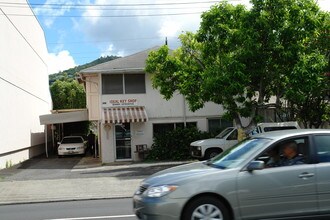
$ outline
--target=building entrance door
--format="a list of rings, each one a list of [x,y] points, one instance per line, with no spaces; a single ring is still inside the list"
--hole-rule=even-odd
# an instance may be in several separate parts
[[[115,135],[116,141],[115,139],[116,145],[116,159],[130,159],[132,158],[131,151],[131,136],[130,123],[123,123],[115,126]]]

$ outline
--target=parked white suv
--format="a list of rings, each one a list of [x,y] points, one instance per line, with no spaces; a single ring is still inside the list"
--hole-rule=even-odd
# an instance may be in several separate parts
[[[190,152],[193,157],[199,159],[204,159],[206,160],[211,158],[238,143],[238,131],[236,127],[228,127],[219,134],[214,138],[195,141],[190,144]],[[300,128],[297,122],[281,122],[279,123],[259,123],[248,135],[252,135],[265,132],[280,130],[295,129],[300,129]]]

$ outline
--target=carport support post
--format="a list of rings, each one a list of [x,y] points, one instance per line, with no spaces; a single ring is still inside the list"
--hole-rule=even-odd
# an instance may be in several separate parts
[[[55,128],[54,124],[51,125],[52,137],[51,135],[52,141],[52,152],[54,153],[55,144],[54,137],[54,132]]]
[[[47,132],[48,128],[47,127],[47,123],[45,126],[45,144],[46,156],[48,159],[48,137]]]

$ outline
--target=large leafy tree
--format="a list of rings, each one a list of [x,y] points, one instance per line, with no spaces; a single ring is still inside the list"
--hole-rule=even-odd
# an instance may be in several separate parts
[[[291,115],[294,115],[303,122],[305,127],[320,127],[322,123],[329,120],[330,115],[328,111],[330,107],[329,100],[325,99],[329,95],[330,83],[329,77],[324,72],[324,68],[327,64],[327,61],[324,56],[317,53],[313,53],[308,55],[302,54],[299,61],[288,78],[288,85],[292,88],[285,91],[285,98],[288,100],[291,112]]]
[[[185,96],[192,111],[202,107],[206,101],[211,101],[223,105],[229,115],[240,125],[240,116],[251,117],[258,121],[258,112],[272,97],[276,97],[276,104],[279,111],[283,106],[283,100],[287,100],[294,109],[292,116],[307,122],[315,119],[315,115],[321,118],[329,104],[324,102],[325,91],[329,86],[329,80],[324,76],[324,72],[329,68],[329,43],[328,39],[329,29],[329,14],[320,11],[314,1],[310,0],[251,0],[252,7],[249,11],[242,5],[234,6],[225,2],[216,5],[202,15],[202,20],[200,28],[196,33],[186,33],[180,36],[182,47],[172,52],[165,46],[150,54],[147,62],[146,71],[153,74],[153,86],[159,89],[166,99],[170,99],[174,92],[178,91]],[[318,99],[323,101],[324,107],[314,106],[306,106],[307,100],[297,99],[296,92],[303,96],[309,94],[308,102]],[[303,111],[314,111],[318,114],[301,114]],[[300,83],[307,83],[303,90]],[[297,78],[301,79],[298,84]],[[313,67],[308,66],[313,63]]]
[[[66,79],[64,80],[57,80],[51,85],[50,89],[53,102],[53,108],[54,110],[63,109],[73,109],[86,108],[86,95],[82,85],[79,84],[78,81],[70,79]]]

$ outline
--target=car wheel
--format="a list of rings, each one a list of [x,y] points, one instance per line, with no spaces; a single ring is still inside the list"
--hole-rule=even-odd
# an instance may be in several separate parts
[[[220,153],[221,153],[221,150],[217,149],[209,149],[211,150],[207,150],[205,156],[204,160],[205,158],[206,160],[212,158],[216,156]]]
[[[197,220],[204,219],[223,220],[229,220],[230,216],[228,210],[224,204],[220,201],[214,197],[201,197],[194,200],[187,205],[183,214],[183,220]]]

